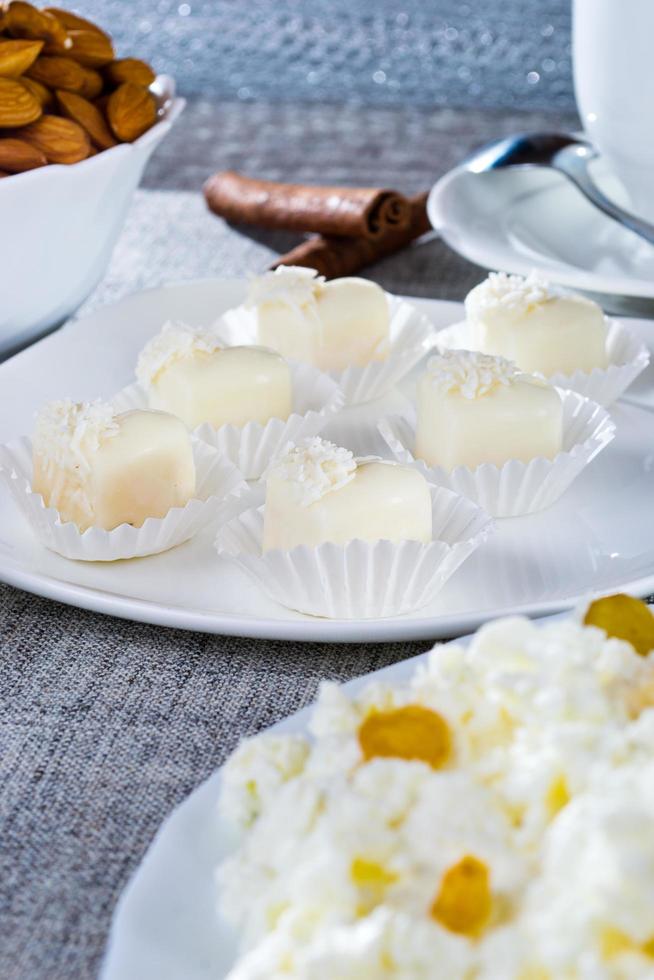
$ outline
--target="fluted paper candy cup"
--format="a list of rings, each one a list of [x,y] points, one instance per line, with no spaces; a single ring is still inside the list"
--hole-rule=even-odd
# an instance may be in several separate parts
[[[604,406],[608,406],[622,395],[636,378],[649,364],[650,356],[648,348],[620,321],[607,318],[607,348],[608,364],[606,368],[595,368],[590,371],[577,370],[570,374],[559,372],[545,379],[552,385],[574,391]],[[470,327],[466,320],[438,332],[435,345],[440,349],[472,349]]]
[[[563,450],[552,459],[537,457],[526,463],[516,459],[509,460],[500,467],[486,462],[475,469],[459,466],[450,472],[438,467],[430,467],[423,461],[412,456],[415,443],[415,413],[406,416],[390,416],[380,422],[378,429],[397,460],[415,466],[428,480],[464,496],[475,502],[495,517],[515,517],[539,511],[553,504],[567,489],[581,472],[614,438],[615,425],[606,411],[596,403],[574,392],[558,390],[563,402]]]
[[[112,561],[156,554],[170,549],[188,540],[204,527],[231,518],[237,510],[240,497],[248,491],[248,486],[235,466],[210,447],[198,440],[193,440],[193,453],[196,470],[196,496],[183,507],[171,508],[164,518],[148,518],[139,528],[124,524],[110,531],[99,528],[89,528],[82,533],[73,522],[63,523],[57,510],[46,506],[42,496],[32,491],[31,486],[33,472],[31,439],[24,437],[0,447],[0,476],[7,485],[14,499],[40,541],[45,547],[67,558],[85,561]]]
[[[363,367],[351,366],[342,371],[328,372],[342,389],[347,405],[361,404],[383,396],[393,389],[434,345],[436,335],[431,321],[412,304],[390,294],[386,294],[389,303],[390,321],[389,327],[390,339],[389,353],[385,360],[372,362]],[[256,311],[242,306],[226,312],[215,325],[215,329],[231,345],[257,343],[257,326]]]
[[[301,546],[288,550],[262,551],[265,487],[260,483],[243,503],[247,505],[236,518],[220,526],[216,540],[217,554],[245,570],[267,595],[282,605],[313,616],[343,619],[364,619],[396,616],[419,609],[429,603],[462,563],[492,533],[493,521],[480,507],[444,488],[431,486],[433,538],[428,544],[409,540],[396,543],[386,540],[371,543],[355,539],[344,545],[324,543],[316,547]]]
[[[288,361],[292,376],[293,412],[287,419],[273,418],[264,424],[252,421],[241,427],[226,425],[217,429],[206,423],[196,428],[193,434],[230,460],[247,480],[258,479],[272,459],[289,443],[319,434],[333,416],[342,409],[344,402],[343,393],[338,384],[325,373],[309,365]],[[149,408],[147,394],[137,383],[125,388],[112,398],[112,404],[118,412]]]

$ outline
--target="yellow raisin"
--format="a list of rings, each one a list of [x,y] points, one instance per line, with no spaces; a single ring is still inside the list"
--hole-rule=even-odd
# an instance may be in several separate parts
[[[384,887],[391,884],[397,880],[397,875],[389,871],[377,862],[358,857],[353,860],[351,867],[351,875],[354,883],[361,886]]]
[[[489,871],[485,863],[473,856],[467,855],[447,870],[443,877],[439,891],[430,909],[431,916],[445,928],[452,932],[472,937],[478,936],[490,919],[492,908],[492,900]]]
[[[368,914],[384,900],[386,889],[396,882],[398,877],[395,873],[388,870],[380,863],[358,857],[352,861],[351,870],[351,877],[353,882],[359,890],[360,900],[357,910],[357,914],[362,917]]]
[[[604,959],[610,960],[625,954],[640,954],[654,959],[654,937],[640,944],[622,931],[610,925],[605,925],[599,933],[599,942],[601,954]]]
[[[564,775],[560,775],[552,781],[546,795],[545,802],[546,808],[550,818],[554,818],[567,804],[570,800],[570,794],[566,780]]]
[[[425,762],[436,770],[443,767],[450,757],[452,748],[449,725],[437,712],[419,705],[409,705],[400,708],[371,713],[361,724],[358,734],[361,750],[366,761],[376,757],[391,757]]]
[[[584,619],[584,624],[598,627],[605,631],[608,637],[620,639],[629,642],[640,655],[645,655],[654,649],[654,616],[647,604],[626,594],[617,594],[593,601],[590,605]]]

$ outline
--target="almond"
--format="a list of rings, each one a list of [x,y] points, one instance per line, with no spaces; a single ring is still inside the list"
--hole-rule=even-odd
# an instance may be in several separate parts
[[[94,100],[94,105],[101,111],[104,116],[107,116],[107,109],[110,93],[105,93],[95,99]]]
[[[62,24],[67,31],[75,30],[92,31],[97,33],[110,40],[109,35],[96,24],[78,15],[60,8],[52,7],[47,7],[43,12],[53,15]]]
[[[57,18],[48,13],[38,10],[33,6],[23,0],[13,0],[5,9],[5,28],[11,36],[36,40],[42,40],[63,49],[71,45],[66,29]]]
[[[45,155],[36,147],[21,139],[13,138],[0,138],[0,168],[11,173],[18,173],[44,166],[48,162]]]
[[[61,89],[79,93],[83,92],[88,84],[88,80],[84,68],[75,61],[67,57],[51,56],[40,56],[27,71],[26,75],[52,89]]]
[[[124,82],[132,82],[147,88],[155,81],[156,76],[152,68],[144,61],[134,58],[124,58],[112,62],[104,68],[104,75],[108,82],[118,86]]]
[[[72,45],[71,41],[67,36],[65,45],[58,42],[46,42],[42,52],[42,54],[49,56],[69,56]]]
[[[23,126],[36,120],[42,115],[42,109],[40,103],[18,80],[6,78],[0,78],[0,128]]]
[[[87,134],[77,123],[72,120],[52,115],[44,115],[41,119],[21,130],[20,137],[44,153],[49,163],[72,164],[80,161],[88,155],[90,144]]]
[[[69,55],[84,66],[92,68],[100,67],[111,62],[114,58],[114,50],[111,41],[105,36],[95,31],[81,30],[71,30],[69,34],[72,44]]]
[[[107,103],[107,114],[110,126],[117,138],[122,141],[130,142],[136,139],[150,128],[155,123],[157,116],[155,100],[149,91],[131,82],[124,82],[110,96]]]
[[[80,65],[84,74],[84,86],[80,94],[85,98],[92,100],[99,96],[103,90],[104,82],[102,77],[98,71]]]
[[[18,77],[29,68],[39,55],[43,46],[43,41],[21,40],[7,40],[0,38],[0,77]]]
[[[11,176],[11,174],[5,171],[1,170],[0,171],[0,179],[2,179]]]
[[[44,109],[50,107],[54,102],[54,96],[51,90],[41,83],[26,76],[21,76],[20,82],[39,102]]]
[[[94,145],[101,149],[107,149],[117,144],[100,110],[88,100],[74,93],[57,91],[57,98],[60,108],[63,114],[76,122],[86,131]],[[0,166],[2,161],[0,156]]]

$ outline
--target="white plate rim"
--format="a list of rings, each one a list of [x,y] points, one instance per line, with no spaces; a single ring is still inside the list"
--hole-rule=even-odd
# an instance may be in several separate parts
[[[218,615],[207,611],[191,611],[176,607],[169,607],[145,600],[120,596],[41,575],[0,566],[0,581],[35,595],[86,610],[146,624],[206,633],[251,638],[333,643],[384,642],[447,639],[475,629],[492,619],[510,615],[522,615],[539,618],[572,609],[588,590],[554,600],[522,604],[471,613],[409,619],[400,617],[375,620],[332,620],[318,619],[290,620],[247,617],[222,613]],[[620,590],[642,599],[654,593],[654,572],[614,587],[609,592]]]

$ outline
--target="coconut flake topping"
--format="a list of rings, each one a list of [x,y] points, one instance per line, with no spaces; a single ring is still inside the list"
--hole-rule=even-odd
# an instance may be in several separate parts
[[[34,453],[62,468],[76,471],[79,476],[90,471],[90,458],[105,440],[116,435],[119,430],[117,415],[112,406],[99,400],[89,403],[77,403],[68,399],[46,403],[37,415],[33,443]]]
[[[442,393],[457,393],[470,400],[482,397],[500,385],[509,386],[518,374],[516,364],[502,357],[486,355],[466,350],[449,350],[430,358],[427,364],[427,369],[432,385]]]
[[[312,437],[300,441],[297,445],[289,443],[282,453],[270,466],[264,476],[278,475],[292,484],[298,500],[302,506],[307,506],[322,498],[326,494],[341,488],[353,479],[358,464],[350,451],[318,437]]]
[[[509,312],[519,315],[524,314],[534,307],[544,303],[558,295],[549,283],[532,271],[527,277],[499,272],[491,272],[488,277],[468,294],[465,303],[468,316],[474,318],[490,310]]]
[[[162,370],[174,362],[192,356],[195,352],[212,353],[226,346],[222,337],[212,328],[193,327],[180,321],[168,321],[159,332],[145,346],[139,356],[136,369],[137,380],[146,390],[154,383]]]
[[[305,313],[313,309],[317,298],[325,282],[325,277],[319,276],[315,270],[303,267],[287,266],[280,266],[274,270],[252,280],[248,297],[245,306],[255,307],[263,303],[282,303]]]

